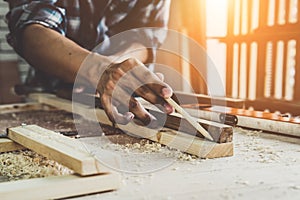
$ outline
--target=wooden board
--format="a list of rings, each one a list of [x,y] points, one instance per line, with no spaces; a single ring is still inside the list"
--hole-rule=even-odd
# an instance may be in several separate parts
[[[142,98],[136,98],[150,113],[156,117],[159,124],[161,126],[167,127],[176,130],[195,135],[196,133],[200,137],[205,138],[186,120],[182,115],[178,113],[174,113],[167,115],[158,109],[158,108],[146,101]],[[194,119],[196,121],[212,136],[214,142],[223,143],[232,142],[233,132],[232,127],[223,123],[212,122],[211,120],[199,119],[199,117]],[[73,109],[81,109],[77,106],[77,102],[84,105],[89,107],[86,108],[92,108],[91,102],[95,102],[96,108],[102,109],[101,104],[99,97],[95,97],[95,95],[87,94],[75,94],[75,102],[73,99],[73,105],[74,103]],[[61,98],[72,101],[72,94],[70,94],[70,91],[61,91],[59,94]],[[90,109],[90,111],[83,112],[89,119],[93,114],[94,110]],[[51,104],[52,99],[47,97],[46,101]],[[42,97],[38,97],[41,101],[46,100]],[[59,103],[62,105],[63,101]]]
[[[238,119],[237,126],[248,128],[270,132],[277,134],[288,136],[296,137],[300,137],[300,123],[295,120],[284,119],[284,117],[271,118],[276,114],[272,113],[265,113],[257,111],[250,111],[242,109],[226,108],[221,108],[220,106],[219,110],[215,109],[216,113],[209,110],[200,110],[187,108],[186,111],[195,117],[200,117],[206,119],[212,119],[218,117],[220,112],[226,112],[230,114],[234,114]]]
[[[176,146],[179,150],[193,154],[203,158],[213,158],[229,156],[233,156],[233,143],[231,142],[220,144],[213,142],[209,142],[206,140],[192,136],[190,136],[188,140],[181,135],[178,131],[166,128],[159,130],[151,129],[141,126],[136,125],[136,124],[132,122],[126,125],[118,125],[118,127],[125,131],[129,132],[135,135],[140,137],[149,139],[153,141],[162,143],[166,145],[171,145],[170,141],[176,140]],[[47,104],[58,108],[81,115],[89,120],[98,121],[105,124],[111,125],[110,121],[103,110],[99,109],[93,109],[88,106],[75,102],[73,102],[73,110],[72,107],[72,103],[71,101],[59,98],[54,95],[44,94],[32,94],[29,98],[36,100],[41,103]],[[202,146],[206,146],[206,151],[202,150]],[[186,147],[192,144],[195,144],[190,148]]]
[[[21,145],[20,145],[17,143],[9,139],[4,138],[0,138],[0,153],[5,152],[20,150],[25,149],[25,147],[24,147]]]
[[[48,107],[50,106],[43,105],[35,102],[33,103],[24,103],[8,104],[0,105],[0,114],[11,113],[15,112],[19,112],[31,110],[42,110],[40,109],[46,110],[50,110],[52,109]]]
[[[72,197],[82,195],[102,192],[114,190],[118,189],[120,186],[120,176],[117,174],[110,174],[102,174],[82,177],[75,175],[57,176],[24,180],[0,183],[0,192],[1,200],[10,200],[15,199],[30,200],[53,199]]]
[[[21,126],[8,129],[8,137],[12,140],[20,144],[25,147],[34,151],[41,155],[58,162],[73,170],[77,173],[81,175],[87,175],[103,173],[104,168],[94,157],[89,154],[81,142],[75,139],[67,137],[53,131],[34,125],[27,125],[25,126]]]
[[[219,144],[209,141],[200,139],[201,138],[191,136],[184,133],[179,132],[175,132],[171,130],[166,130],[160,135],[159,142],[159,143],[163,144],[167,146],[182,150],[183,151],[193,155],[196,155],[201,158],[215,158],[229,156],[233,156],[233,144],[232,142]]]
[[[193,126],[178,113],[173,113],[167,116],[163,113],[157,108],[153,105],[146,101],[141,98],[137,98],[138,101],[148,110],[160,121],[165,122],[165,124],[160,124],[168,128],[180,131],[187,133],[190,133],[195,134],[196,130]],[[195,119],[204,129],[208,130],[208,131],[213,138],[215,142],[222,143],[232,142],[233,138],[233,130],[232,126],[231,126],[213,121],[211,121],[211,119],[202,118],[202,119],[198,117],[195,117]],[[162,119],[166,116],[166,120]],[[189,109],[185,109],[186,111]]]
[[[206,104],[211,106],[215,106],[217,105],[222,106],[226,106],[238,108],[243,108],[245,101],[241,99],[237,99],[224,97],[215,97],[202,94],[195,94],[178,91],[175,91],[174,94],[176,100],[181,104],[197,104],[201,103],[202,104]]]

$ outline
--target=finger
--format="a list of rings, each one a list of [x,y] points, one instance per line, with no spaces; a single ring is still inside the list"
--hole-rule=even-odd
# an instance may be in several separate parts
[[[136,77],[132,75],[131,71],[128,71],[125,75],[124,73],[122,77],[117,83],[118,88],[123,88],[131,97],[134,91],[135,93],[149,102],[156,105],[160,110],[169,114],[173,112],[174,111],[173,107],[166,102],[162,97],[157,95],[154,91],[150,89],[147,85],[143,85]],[[122,91],[116,96],[122,96]]]
[[[165,99],[155,94],[151,89],[146,86],[142,86],[136,90],[135,93],[141,97],[145,98],[144,99],[158,107],[159,109],[168,114],[172,113],[174,110],[174,108],[164,100]]]
[[[158,126],[158,124],[156,118],[152,115],[134,98],[126,91],[121,87],[116,87],[116,88],[113,93],[113,97],[112,95],[113,100],[117,101],[125,107],[126,111],[128,111],[134,114],[136,118],[140,120],[142,124],[140,125],[149,126],[150,128],[154,128]]]
[[[136,59],[128,59],[120,64],[120,67],[124,72],[129,73],[129,72],[134,76],[140,81],[142,82],[142,83],[146,81],[146,85],[154,91],[154,93],[155,93],[164,98],[169,98],[173,95],[173,91],[169,85],[162,81],[152,72],[147,69],[141,62]]]
[[[110,121],[114,123],[122,124],[126,124],[129,122],[134,118],[134,114],[129,112],[127,112],[124,114],[119,113],[117,109],[112,103],[111,97],[106,94],[103,94],[101,97],[101,102],[105,112],[107,115]]]
[[[142,106],[140,102],[138,102],[135,98],[131,97],[129,104],[129,108],[130,112],[134,113],[137,119],[138,118],[142,124],[140,125],[146,126],[150,128],[156,128],[158,127],[158,123],[156,118],[151,114]]]
[[[115,69],[112,73],[111,76],[114,81],[118,81],[120,79],[126,74],[121,68],[119,68]]]

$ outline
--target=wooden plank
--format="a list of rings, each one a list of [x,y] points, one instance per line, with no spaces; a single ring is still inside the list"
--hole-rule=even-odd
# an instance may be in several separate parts
[[[81,142],[75,139],[67,137],[53,131],[51,131],[35,125],[28,125],[24,126],[21,126],[8,129],[8,137],[12,140],[20,144],[25,147],[34,151],[41,155],[58,162],[73,170],[77,173],[81,175],[87,175],[103,173],[104,167],[100,165],[98,161],[94,157],[89,154]]]
[[[219,113],[225,112],[236,116],[238,120],[237,122],[237,126],[248,128],[281,134],[282,135],[296,137],[300,137],[300,120],[296,118],[291,118],[290,120],[287,118],[277,116],[273,113],[267,113],[256,111],[252,111],[241,109],[230,108],[215,108],[203,110],[190,109],[186,109],[186,111],[195,117],[200,117],[207,120],[217,118],[219,115]]]
[[[166,131],[162,132],[159,138],[159,142],[167,146],[172,147],[199,157],[202,158],[216,158],[220,157],[233,156],[233,144],[232,142],[228,143],[224,143],[220,144],[205,140],[183,133],[174,131],[175,130],[164,130]]]
[[[138,101],[157,118],[159,122],[165,122],[159,125],[164,126],[171,129],[195,135],[196,131],[197,131],[194,127],[190,125],[188,121],[181,116],[181,115],[177,113],[173,113],[167,116],[158,109],[153,105],[146,101],[141,98],[137,98]],[[233,136],[233,131],[232,126],[227,125],[223,123],[216,123],[221,121],[218,114],[218,119],[216,119],[217,117],[216,115],[214,118],[203,116],[199,117],[201,116],[192,115],[201,126],[209,132],[215,142],[222,143],[232,142]],[[201,110],[184,108],[187,111],[191,110],[195,112],[201,112]],[[165,116],[168,118],[164,120]]]
[[[300,56],[300,52],[298,51],[296,51],[295,62],[296,62],[295,69],[295,73],[294,78],[295,84],[293,90],[293,99],[294,101],[298,101],[299,103],[300,99],[300,93],[299,95],[300,87],[300,60],[299,62]],[[300,44],[298,43],[300,43],[299,38],[296,43],[296,49],[298,50],[300,48]],[[299,1],[298,3],[298,9],[300,8]],[[298,18],[299,16],[299,9],[298,11]],[[298,24],[299,22],[299,17],[298,19]]]
[[[89,120],[96,121],[96,120],[104,124],[112,125],[112,124],[102,109],[93,109],[88,105],[82,104],[78,102],[73,102],[73,108],[72,103],[68,100],[59,98],[54,95],[48,94],[31,94],[30,98],[34,99],[42,103],[50,105],[71,112],[78,114]],[[197,130],[185,119],[182,116],[175,113],[167,116],[167,119],[164,119],[167,115],[164,114],[154,106],[148,103],[141,98],[137,98],[143,105],[146,108],[156,117],[161,124],[160,125],[173,129],[182,131],[188,133],[196,134]],[[210,135],[213,137],[214,141],[220,143],[231,142],[232,140],[233,131],[231,126],[200,119],[195,119],[202,126],[209,131]],[[93,96],[79,96],[78,99],[88,99],[88,103],[92,100],[100,101]],[[148,132],[147,130],[144,131]]]
[[[72,107],[72,102],[67,100],[58,98],[54,95],[44,94],[33,94],[29,97],[38,101],[42,103],[48,104],[61,109],[81,115],[89,120],[98,121],[104,124],[112,125],[110,121],[107,117],[104,111],[100,109],[93,109],[85,105],[73,101],[73,110]],[[197,145],[194,146],[193,151],[189,151],[188,153],[204,158],[207,156],[210,158],[217,157],[231,156],[233,147],[232,143],[228,142],[228,145],[224,145],[213,142],[209,143],[205,140],[201,138],[197,138]],[[163,141],[167,145],[169,144],[164,138],[168,137],[170,130],[176,133],[180,131],[173,130],[166,128],[160,130],[154,129],[150,129],[136,124],[132,122],[126,125],[117,125],[121,130],[129,132],[139,137],[146,138],[156,142],[162,143]],[[176,139],[177,143],[185,143],[181,146],[177,144],[177,148],[182,151],[187,152],[187,148],[185,148],[187,140],[185,139],[180,135],[176,135]],[[207,152],[202,152],[201,149],[194,150],[204,145],[201,144],[206,144],[211,147],[210,149],[216,153],[211,154]],[[228,128],[227,132],[232,133],[232,127],[224,125]],[[204,128],[215,128],[208,126]],[[224,151],[227,147],[229,151]],[[216,124],[218,123],[210,122],[209,123]],[[218,131],[223,130],[219,128]],[[191,136],[195,139],[197,137]],[[189,142],[188,145],[192,141],[187,141]]]
[[[97,175],[82,177],[75,175],[57,176],[42,178],[30,179],[17,181],[7,182],[0,183],[0,195],[2,200],[20,199],[25,200],[57,199],[60,198],[72,197],[77,196],[96,193],[114,190],[118,189],[120,186],[120,176],[117,174],[101,174]]]
[[[11,140],[6,138],[0,138],[0,153],[5,152],[14,151],[19,150],[26,149],[26,148]]]
[[[175,99],[180,105],[185,104],[197,104],[201,103],[202,104],[206,104],[216,106],[216,105],[233,107],[238,108],[243,108],[244,104],[244,100],[240,99],[231,98],[223,97],[213,97],[208,95],[198,94],[194,94],[177,91],[175,91],[174,94]]]
[[[45,109],[47,108],[44,108],[48,106],[37,103],[17,103],[15,104],[6,104],[0,105],[0,114],[10,113],[14,112],[18,112],[32,110],[36,110]]]
[[[146,101],[142,98],[136,98],[149,112],[157,118],[159,125],[184,132],[194,134],[192,135],[198,134],[198,136],[204,138],[199,131],[188,122],[187,118],[177,114],[178,113],[174,113],[167,115],[165,114],[152,104]],[[210,118],[208,122],[208,120],[203,120],[198,117],[194,119],[202,126],[203,126],[205,131],[207,130],[213,138],[213,141],[220,143],[231,142],[233,133],[231,126],[226,125],[223,119],[214,120],[212,123]],[[98,108],[103,109],[101,105],[100,99],[91,94],[72,94],[75,95],[75,102],[73,98],[73,102],[73,109],[81,109],[77,105],[77,103],[81,103],[87,106],[86,108],[91,108],[91,103],[95,101],[95,107]],[[64,99],[72,100],[72,96],[71,91],[65,90],[64,91],[60,91],[58,95]],[[48,104],[51,103],[54,105],[56,100],[53,101],[51,96],[43,98],[40,94],[38,98],[36,95],[36,99],[40,99],[41,102],[46,101]],[[94,115],[94,111],[96,114],[98,111],[91,110],[87,111],[87,110],[82,114],[86,115],[86,118],[90,118]],[[62,105],[64,103],[68,103],[63,100],[55,103]],[[69,108],[69,112],[75,112],[70,108]],[[234,120],[230,120],[234,122],[230,125],[236,124]],[[55,95],[54,98],[58,98]],[[108,120],[103,118],[102,120]],[[217,121],[219,123],[213,123]],[[101,114],[98,115],[101,116]]]
[[[257,61],[256,80],[256,98],[262,98],[264,97],[265,79],[266,63],[267,55],[266,57],[267,51],[267,45],[266,41],[262,41],[258,43],[258,51],[257,53],[258,57]],[[265,14],[260,18],[262,18],[267,14]],[[265,2],[269,2],[267,1],[262,1]],[[261,23],[262,23],[261,19],[260,22]],[[265,11],[266,10],[262,11],[265,12]],[[229,107],[231,107],[230,105]],[[261,13],[261,10],[260,11]]]
[[[299,133],[300,128],[300,124],[293,123],[281,121],[271,120],[269,119],[257,118],[245,116],[238,116],[238,126],[260,130],[276,133],[287,136],[300,137],[300,131]]]

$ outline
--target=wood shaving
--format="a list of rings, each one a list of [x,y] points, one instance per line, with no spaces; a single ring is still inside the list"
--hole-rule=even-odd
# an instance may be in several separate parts
[[[172,157],[178,160],[179,161],[195,161],[200,159],[196,156],[181,152],[180,150],[171,148],[163,145],[159,143],[151,141],[144,139],[143,138],[140,142],[124,144],[106,144],[108,145],[104,148],[113,149],[116,151],[122,151],[128,153],[142,153],[146,154],[157,153],[161,153],[165,155],[167,157]]]
[[[48,159],[32,151],[28,150],[22,150],[24,151],[19,151],[4,153],[0,154],[0,176],[4,176],[9,181],[25,179],[36,178],[71,174],[72,170],[68,169],[67,167],[63,166],[56,162]]]
[[[291,189],[298,190],[300,190],[300,185],[293,185],[288,187]]]
[[[262,130],[253,130],[245,129],[238,127],[234,127],[234,132],[237,132],[242,134],[246,134],[248,136],[260,136],[260,135],[262,132]]]

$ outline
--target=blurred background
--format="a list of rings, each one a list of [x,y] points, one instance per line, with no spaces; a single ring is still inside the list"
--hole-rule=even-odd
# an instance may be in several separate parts
[[[204,48],[217,69],[225,88],[223,96],[234,98],[244,99],[247,107],[252,107],[263,110],[267,109],[270,105],[282,107],[284,111],[290,112],[300,104],[300,51],[296,51],[300,48],[300,3],[296,0],[190,0],[186,1],[178,0],[172,0],[169,27],[193,39]],[[206,57],[202,58],[202,65],[208,67],[204,74],[199,74],[195,67],[177,55],[166,52],[159,52],[157,62],[168,66],[172,66],[173,70],[158,67],[156,70],[164,73],[167,82],[176,90],[188,92],[194,91],[197,93],[210,95],[207,85],[213,82],[216,76],[215,72],[210,70]],[[13,50],[6,42],[5,36],[8,32],[5,20],[5,14],[8,10],[6,2],[0,1],[0,103],[11,103],[23,100],[10,92],[13,85],[24,81],[29,67]],[[167,39],[165,43],[179,49],[186,57],[195,56],[191,54],[186,37],[178,37],[175,42]]]

